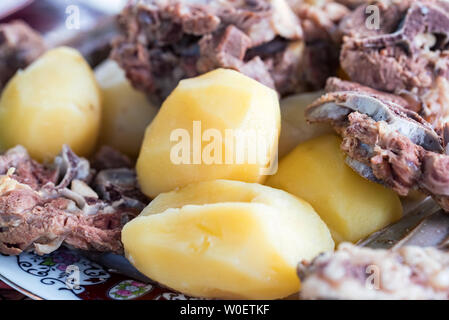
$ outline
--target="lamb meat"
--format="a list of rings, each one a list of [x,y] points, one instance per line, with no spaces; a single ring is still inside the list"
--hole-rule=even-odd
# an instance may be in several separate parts
[[[332,0],[316,1],[292,0],[287,0],[290,5],[299,18],[303,29],[305,39],[307,43],[311,43],[324,40],[331,41],[340,42],[339,24],[346,15],[350,13],[350,11],[347,7]]]
[[[159,103],[165,99],[181,79],[192,77],[220,67],[235,69],[283,93],[294,91],[297,85],[296,81],[286,81],[289,74],[298,72],[302,51],[300,46],[291,47],[290,43],[302,43],[302,30],[298,19],[284,0],[267,1],[263,0],[218,1],[204,0],[192,1],[178,0],[131,0],[120,16],[119,21],[124,34],[114,42],[112,56],[120,64],[135,87],[145,92],[154,100]],[[282,71],[293,70],[282,77]],[[263,56],[259,55],[259,51],[263,51]],[[296,75],[291,79],[297,79]]]
[[[338,48],[332,40],[330,34],[337,29],[337,23],[347,11],[343,6],[329,5],[325,10],[301,7],[295,13],[285,0],[229,0],[223,1],[201,0],[192,1],[180,0],[131,0],[121,14],[119,20],[123,35],[114,41],[112,55],[126,72],[127,76],[136,88],[146,93],[153,100],[159,103],[163,101],[175,87],[181,79],[193,77],[217,68],[228,68],[237,70],[278,91],[281,96],[297,92],[323,88],[326,79],[335,72],[338,65]],[[307,35],[302,34],[304,25],[309,25]],[[300,20],[303,15],[304,23]]]
[[[363,299],[438,299],[445,300],[449,299],[449,253],[433,248],[426,248],[411,246],[407,246],[392,250],[361,248],[348,243],[342,243],[336,252],[330,252],[320,255],[311,262],[303,262],[299,265],[298,272],[301,279],[301,298],[306,299],[352,299],[356,300]]]
[[[15,74],[17,70],[25,68],[42,54],[43,54],[46,48],[43,38],[25,23],[19,20],[8,23],[0,24],[0,91],[5,86],[10,78]]]
[[[446,106],[449,102],[447,92],[449,85],[449,5],[446,1],[436,0],[406,0],[402,1],[388,0],[371,1],[360,6],[344,18],[340,25],[340,29],[344,36],[340,60],[342,68],[352,81],[382,91],[402,96],[409,102],[409,106],[420,114],[439,131],[449,118],[449,110]],[[368,18],[366,11],[368,5],[375,5],[379,10],[379,15],[381,22],[378,27],[368,27],[366,23]]]
[[[121,253],[123,249],[120,239],[122,225],[139,214],[149,200],[138,190],[136,175],[133,170],[125,167],[108,169],[97,171],[91,168],[88,161],[75,155],[66,145],[60,156],[56,157],[53,165],[43,165],[32,160],[24,148],[19,146],[8,151],[0,157],[0,252],[4,254],[17,255],[24,251],[32,250],[39,254],[46,254],[55,250],[62,244],[85,250],[94,250]],[[97,163],[102,156],[96,156]],[[108,153],[108,150],[103,150],[101,154]],[[108,163],[99,167],[109,167]]]
[[[449,156],[445,154],[445,148],[440,137],[424,119],[417,114],[388,99],[388,96],[377,95],[371,91],[341,91],[328,93],[310,106],[306,112],[307,119],[312,122],[327,122],[332,124],[335,129],[343,138],[342,149],[348,156],[347,163],[356,171],[364,177],[373,181],[381,183],[393,189],[401,195],[406,195],[412,190],[417,189],[432,196],[447,212],[449,209]]]
[[[336,0],[335,2],[339,3],[351,9],[355,9],[359,6],[365,4],[370,3],[373,1],[371,0]]]
[[[302,72],[302,82],[312,84],[310,87],[315,90],[320,89],[323,87],[328,77],[335,75],[339,67],[339,61],[340,47],[342,41],[338,26],[340,22],[350,11],[347,7],[330,0],[319,1],[287,0],[294,11],[300,20],[304,35],[305,46],[303,55]]]

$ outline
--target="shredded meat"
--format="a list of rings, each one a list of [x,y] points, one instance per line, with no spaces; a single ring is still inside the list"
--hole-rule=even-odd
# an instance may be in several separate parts
[[[56,158],[53,165],[42,165],[32,160],[24,148],[19,146],[10,150],[0,157],[0,253],[15,255],[28,250],[33,250],[39,254],[47,254],[57,249],[63,242],[70,246],[86,250],[110,251],[120,253],[123,249],[120,239],[121,227],[140,212],[149,200],[138,190],[135,173],[130,169],[123,167],[98,171],[91,169],[88,161],[75,155],[66,145],[60,155]],[[111,159],[118,159],[119,155],[111,149],[104,149],[95,157],[97,165],[103,157],[110,161],[98,167],[111,167]]]
[[[336,252],[322,254],[309,263],[305,262],[301,263],[298,270],[301,281],[301,298],[306,299],[387,299],[391,300],[404,299],[410,300],[425,299],[449,299],[449,253],[432,248],[424,248],[408,246],[392,250],[372,249],[357,247],[349,243],[345,243],[340,245]]]
[[[352,158],[368,165],[372,168],[374,176],[381,181],[395,190],[402,195],[406,195],[416,186],[421,175],[421,154],[423,154],[423,149],[413,143],[395,131],[391,131],[385,123],[381,122],[377,123],[365,115],[355,112],[348,115],[348,124],[342,134],[343,138],[342,149]]]
[[[354,91],[338,91],[329,93],[319,99],[308,108],[307,113],[308,120],[314,122],[330,122],[343,139],[341,148],[350,157],[346,160],[352,168],[364,177],[383,184],[388,187],[405,196],[412,190],[418,189],[423,192],[432,196],[447,212],[449,209],[449,155],[445,154],[446,149],[443,141],[427,122],[417,114],[388,99],[390,95],[376,92],[371,89],[366,90],[362,87],[345,84],[340,86]],[[334,90],[338,86],[328,86]]]
[[[292,8],[299,17],[300,19],[306,41],[309,43],[322,40],[340,40],[339,27],[339,22],[351,11],[343,5],[331,0],[317,1],[287,0]]]
[[[150,98],[159,102],[166,98],[181,79],[191,77],[220,67],[238,70],[274,88],[276,84],[271,74],[276,68],[276,56],[284,51],[288,42],[302,40],[302,30],[298,19],[283,0],[269,2],[261,0],[226,1],[220,2],[205,0],[191,2],[182,0],[160,1],[156,0],[131,1],[121,14],[119,21],[124,35],[115,41],[112,56],[123,67],[134,86],[149,94]],[[248,49],[260,46],[268,47],[264,52],[271,52],[264,62],[260,56],[246,57]],[[292,68],[299,62],[301,56],[297,56]],[[292,90],[294,88],[282,88],[281,91]]]
[[[131,0],[120,16],[119,20],[123,34],[114,42],[112,56],[126,72],[127,76],[136,88],[148,94],[150,98],[159,103],[165,99],[181,79],[193,77],[217,68],[231,68],[239,71],[278,91],[281,96],[304,91],[322,89],[327,78],[335,73],[338,67],[339,45],[336,34],[339,22],[349,10],[344,6],[330,2],[322,6],[313,6],[302,1],[272,0],[251,0],[223,1],[201,0],[192,1],[180,0]]]
[[[342,68],[352,81],[359,83],[378,90],[395,94],[403,97],[409,102],[407,107],[419,113],[435,128],[439,130],[449,118],[449,110],[446,106],[449,101],[446,91],[449,86],[449,5],[446,1],[434,0],[406,0],[402,1],[388,0],[378,0],[362,5],[344,18],[340,26],[341,33],[345,34],[340,59]],[[378,28],[369,28],[366,24],[368,16],[366,11],[367,5],[375,5],[379,10],[381,21]]]
[[[363,4],[370,3],[373,1],[371,0],[336,0],[336,2],[341,4],[349,8],[354,9]]]

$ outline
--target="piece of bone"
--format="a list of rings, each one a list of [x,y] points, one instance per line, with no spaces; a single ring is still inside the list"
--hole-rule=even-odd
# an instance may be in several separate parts
[[[383,121],[396,130],[407,137],[413,142],[430,151],[443,152],[442,148],[440,138],[425,121],[416,114],[412,117],[409,116],[413,113],[392,102],[382,101],[366,93],[350,92],[337,92],[327,94],[314,103],[307,109],[306,114],[307,119],[312,122],[331,121],[341,121],[350,113],[355,111],[367,115],[376,122]]]
[[[389,0],[370,1],[359,7],[345,17],[340,25],[340,29],[344,36],[340,60],[342,68],[352,81],[382,91],[396,94],[405,98],[410,102],[409,107],[416,111],[423,117],[435,128],[439,129],[449,117],[449,111],[445,106],[449,101],[445,90],[449,76],[449,5],[446,1],[432,0],[405,0],[401,1]],[[378,27],[371,27],[366,23],[371,18],[367,12],[377,15],[374,19],[380,20]]]
[[[341,149],[348,155],[347,163],[363,177],[382,184],[405,196],[412,190],[419,190],[426,194],[431,195],[445,210],[449,211],[449,157],[445,152],[441,139],[428,123],[411,110],[407,110],[383,97],[377,97],[367,92],[356,92],[351,91],[328,93],[309,106],[306,112],[307,119],[312,122],[329,122],[343,138]]]

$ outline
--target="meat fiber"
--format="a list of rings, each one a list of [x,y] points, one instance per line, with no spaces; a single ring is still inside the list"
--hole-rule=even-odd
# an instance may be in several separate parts
[[[135,87],[147,93],[151,98],[159,103],[165,99],[181,79],[192,77],[220,67],[235,69],[273,88],[278,88],[282,93],[294,91],[302,53],[301,41],[303,36],[300,22],[284,0],[267,1],[263,0],[215,1],[205,0],[193,1],[177,0],[131,0],[120,16],[119,20],[124,35],[115,41],[112,56],[120,64]],[[290,81],[285,80],[291,73],[295,73]],[[278,77],[288,69],[288,74]],[[288,63],[288,68],[283,66]]]
[[[418,189],[431,196],[448,212],[449,210],[449,156],[445,153],[446,149],[443,140],[424,119],[414,112],[405,108],[389,99],[388,95],[357,87],[356,90],[331,92],[322,97],[310,106],[306,112],[307,119],[312,122],[329,122],[343,138],[341,149],[348,155],[347,163],[362,176],[373,181],[381,183],[388,187],[405,196],[412,190]]]
[[[439,131],[449,118],[449,98],[446,92],[449,88],[449,5],[446,1],[434,0],[407,0],[401,1],[387,0],[369,2],[359,7],[344,18],[340,26],[341,32],[345,35],[340,58],[342,68],[351,80],[374,89],[399,95],[406,99],[410,108],[416,111]],[[379,27],[370,27],[366,24],[369,17],[366,11],[368,4],[378,9]]]
[[[32,160],[24,148],[19,146],[8,151],[0,157],[0,252],[4,254],[17,255],[24,251],[32,250],[39,254],[47,254],[57,249],[62,243],[80,249],[121,253],[123,249],[120,239],[122,226],[138,214],[149,201],[138,189],[134,171],[126,167],[114,168],[110,161],[107,169],[98,172],[91,168],[87,160],[76,156],[66,145],[61,154],[56,158],[53,165],[42,165]],[[109,153],[109,159],[118,159],[117,153],[105,148],[97,160]]]
[[[121,65],[133,85],[158,103],[162,102],[182,79],[196,76],[217,68],[228,68],[237,70],[278,91],[281,96],[297,92],[319,89],[323,87],[327,78],[335,73],[338,66],[339,49],[332,37],[339,21],[348,11],[344,6],[336,4],[319,7],[311,6],[300,1],[293,1],[300,5],[293,10],[285,0],[227,0],[223,1],[201,0],[192,1],[182,0],[131,0],[121,14],[119,20],[123,34],[114,42],[112,56]],[[305,34],[302,28],[307,28]]]
[[[433,300],[437,299],[444,300],[449,299],[449,253],[433,248],[424,248],[408,246],[393,250],[388,250],[361,248],[348,243],[340,244],[336,252],[322,254],[309,263],[305,262],[301,263],[298,270],[301,281],[301,298],[306,299],[345,299],[362,300],[383,299],[394,300],[401,299],[414,300],[418,299]]]

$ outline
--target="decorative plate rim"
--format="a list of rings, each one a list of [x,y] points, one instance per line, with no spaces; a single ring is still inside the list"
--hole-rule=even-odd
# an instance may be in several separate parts
[[[4,282],[5,283],[12,288],[17,291],[31,299],[36,300],[47,300],[23,288],[1,274],[0,275],[0,281]]]
[[[99,263],[74,249],[62,247],[49,254],[41,256],[31,252],[23,252],[20,256],[0,255],[0,280],[22,294],[34,300],[185,300],[194,299],[154,283],[142,280],[137,280],[133,274],[122,272],[117,272],[115,268],[107,267],[115,257],[110,257],[103,263]]]

